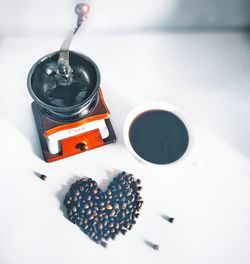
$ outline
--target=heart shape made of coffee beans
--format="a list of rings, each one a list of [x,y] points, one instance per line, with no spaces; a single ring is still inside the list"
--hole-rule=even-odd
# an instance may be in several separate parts
[[[120,233],[125,235],[126,231],[131,229],[136,222],[135,218],[139,217],[139,212],[143,203],[140,193],[142,188],[140,185],[141,181],[138,179],[136,180],[132,174],[128,174],[124,172],[120,172],[111,182],[106,191],[102,191],[98,186],[96,182],[90,178],[84,178],[75,182],[71,187],[65,198],[64,203],[67,209],[67,215],[69,220],[80,227],[80,229],[94,241],[105,247],[108,244],[104,241],[110,238],[114,239]]]

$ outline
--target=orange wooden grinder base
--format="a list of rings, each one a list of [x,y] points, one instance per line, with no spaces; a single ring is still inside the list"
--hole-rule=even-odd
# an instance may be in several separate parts
[[[32,103],[32,107],[40,140],[42,148],[44,159],[47,162],[51,162],[59,160],[68,157],[106,145],[112,143],[116,141],[116,137],[112,126],[109,118],[110,114],[108,109],[104,101],[101,90],[99,90],[99,100],[95,108],[89,115],[85,117],[81,120],[76,122],[72,122],[68,123],[57,121],[45,115],[38,105],[34,102]],[[94,130],[79,134],[59,141],[61,145],[61,149],[60,153],[56,154],[51,154],[48,149],[45,136],[47,136],[55,132],[61,131],[68,128],[76,128],[81,125],[92,121],[104,119],[109,132],[108,138],[102,139],[99,129],[94,129]]]

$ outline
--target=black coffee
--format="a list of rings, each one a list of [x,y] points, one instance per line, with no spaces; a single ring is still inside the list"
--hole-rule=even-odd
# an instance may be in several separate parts
[[[166,164],[171,163],[177,160],[184,154],[188,147],[189,143],[189,135],[186,127],[180,118],[171,112],[163,110],[151,110],[142,113],[133,121],[130,127],[129,132],[129,136],[130,142],[135,152],[143,159],[152,163],[159,164]]]

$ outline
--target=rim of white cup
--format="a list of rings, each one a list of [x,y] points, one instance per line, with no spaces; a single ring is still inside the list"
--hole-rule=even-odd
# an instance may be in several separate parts
[[[176,106],[165,102],[163,101],[152,101],[154,102],[150,102],[144,103],[138,106],[131,111],[128,115],[125,121],[123,130],[123,134],[124,142],[126,147],[132,155],[140,161],[145,164],[163,167],[164,166],[169,166],[174,165],[178,163],[187,158],[189,155],[194,143],[194,131],[192,122],[189,116],[182,110]],[[133,148],[130,142],[129,137],[129,130],[132,123],[136,118],[137,117],[144,112],[149,111],[151,110],[163,110],[168,111],[174,114],[180,119],[181,119],[187,129],[189,137],[189,141],[188,146],[186,150],[182,156],[180,158],[173,162],[165,164],[158,164],[151,162],[148,161],[139,156]]]

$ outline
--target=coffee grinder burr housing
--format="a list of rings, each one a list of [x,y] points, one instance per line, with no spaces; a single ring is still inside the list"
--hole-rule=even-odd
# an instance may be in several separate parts
[[[88,57],[80,53],[68,50],[74,34],[86,18],[89,8],[87,4],[81,4],[75,8],[78,15],[77,26],[67,37],[63,43],[60,50],[47,55],[38,60],[29,71],[27,84],[29,92],[34,100],[32,107],[40,140],[45,161],[50,162],[58,160],[115,142],[116,137],[110,121],[110,113],[105,103],[100,86],[100,72],[95,62]]]

